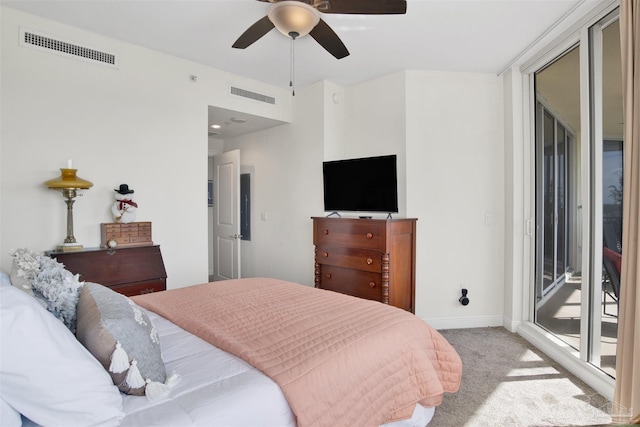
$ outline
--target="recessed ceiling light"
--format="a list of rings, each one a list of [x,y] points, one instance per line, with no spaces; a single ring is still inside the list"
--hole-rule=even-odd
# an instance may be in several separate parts
[[[211,128],[216,129],[220,129],[221,127],[221,126],[217,124],[213,124],[212,126],[211,124]]]
[[[235,117],[231,118],[231,121],[235,123],[246,123],[247,120],[243,118],[239,117]]]

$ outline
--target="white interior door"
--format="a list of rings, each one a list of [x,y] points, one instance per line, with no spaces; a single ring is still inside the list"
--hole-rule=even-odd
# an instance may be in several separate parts
[[[239,206],[240,184],[240,150],[233,150],[214,157],[214,216],[213,220],[214,260],[214,281],[240,278],[240,215]]]

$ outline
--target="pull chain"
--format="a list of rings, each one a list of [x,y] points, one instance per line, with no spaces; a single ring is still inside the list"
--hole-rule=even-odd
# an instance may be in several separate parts
[[[295,96],[295,87],[294,83],[295,77],[295,46],[295,40],[299,35],[299,33],[293,31],[288,34],[291,38],[291,46],[290,51],[291,55],[290,62],[290,86],[292,89],[292,96]]]

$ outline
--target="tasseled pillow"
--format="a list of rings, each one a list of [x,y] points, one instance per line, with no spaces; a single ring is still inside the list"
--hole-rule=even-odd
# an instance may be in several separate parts
[[[87,282],[80,292],[77,313],[77,338],[102,364],[111,376],[114,382],[122,392],[135,395],[147,394],[149,398],[157,398],[167,394],[176,377],[167,378],[161,355],[161,349],[156,330],[145,312],[130,299],[101,285]]]

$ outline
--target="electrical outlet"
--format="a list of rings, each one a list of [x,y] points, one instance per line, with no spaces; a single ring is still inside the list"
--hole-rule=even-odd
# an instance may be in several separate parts
[[[469,299],[467,295],[468,293],[468,289],[464,288],[462,288],[461,291],[461,297],[459,298],[459,302],[464,306],[465,306],[469,304]]]

